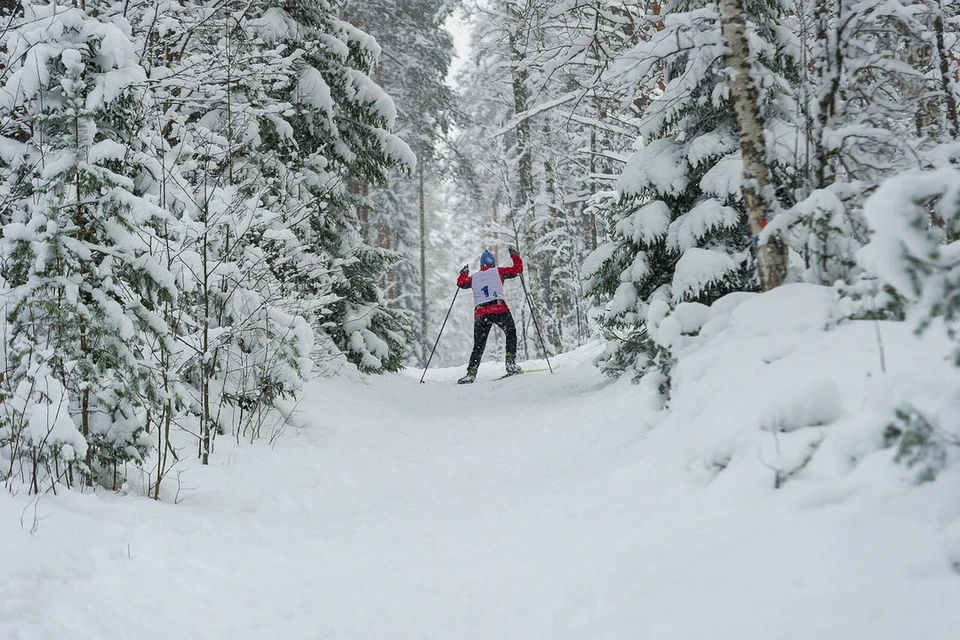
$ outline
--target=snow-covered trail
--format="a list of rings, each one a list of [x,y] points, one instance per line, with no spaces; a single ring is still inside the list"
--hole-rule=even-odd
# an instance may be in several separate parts
[[[300,409],[304,428],[287,431],[274,447],[220,441],[214,466],[184,471],[180,504],[157,503],[139,498],[66,494],[39,501],[36,534],[23,532],[14,516],[29,503],[25,497],[0,497],[0,531],[5,558],[0,589],[0,638],[23,640],[78,638],[741,638],[951,638],[960,616],[944,597],[960,598],[960,581],[944,567],[926,523],[911,521],[907,501],[880,495],[834,506],[758,487],[700,487],[683,463],[687,443],[668,432],[647,429],[648,401],[636,386],[606,383],[587,363],[592,354],[587,350],[561,358],[556,375],[540,373],[494,382],[495,364],[481,367],[481,381],[471,387],[451,384],[461,371],[433,371],[423,386],[412,376],[377,377],[363,384],[347,380],[317,381]],[[913,575],[894,561],[905,538],[930,550],[911,548]],[[23,514],[27,529],[33,521],[32,506]]]

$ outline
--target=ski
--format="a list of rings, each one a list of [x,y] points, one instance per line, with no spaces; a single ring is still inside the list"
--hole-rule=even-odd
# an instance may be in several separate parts
[[[496,380],[500,380],[517,375],[532,373],[548,371],[550,370],[547,368],[541,368],[537,369],[531,369],[523,370],[519,372],[515,373],[509,373],[494,379]],[[558,367],[554,367],[555,370]]]
[[[491,382],[495,381],[499,381],[509,377],[524,374],[542,372],[549,371],[549,368],[540,368],[536,369],[529,369],[514,373],[508,373],[492,379],[486,380]],[[456,385],[468,384],[472,384],[478,380],[474,379],[469,381],[457,381]],[[554,366],[553,368],[555,371],[558,367]]]

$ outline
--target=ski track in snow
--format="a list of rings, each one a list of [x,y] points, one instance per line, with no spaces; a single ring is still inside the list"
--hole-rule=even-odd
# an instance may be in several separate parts
[[[596,348],[557,358],[562,368],[494,382],[498,366],[486,362],[474,386],[453,385],[461,369],[432,371],[422,386],[417,373],[359,381],[315,380],[298,413],[306,426],[288,430],[273,448],[220,439],[210,468],[185,462],[180,504],[173,504],[176,479],[167,480],[168,501],[159,503],[135,497],[63,493],[33,503],[25,496],[0,496],[0,539],[5,552],[0,587],[0,638],[11,640],[153,638],[491,638],[950,639],[960,625],[960,579],[946,567],[934,524],[917,516],[916,495],[868,491],[851,501],[843,489],[819,494],[802,485],[776,492],[762,482],[749,491],[733,482],[705,486],[686,466],[688,435],[646,425],[650,400],[634,385],[606,382],[589,364]],[[38,531],[28,534],[36,511]]]

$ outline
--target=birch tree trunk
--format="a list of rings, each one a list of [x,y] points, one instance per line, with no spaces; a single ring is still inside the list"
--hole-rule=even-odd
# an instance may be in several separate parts
[[[746,19],[742,0],[720,0],[720,17],[723,36],[729,46],[725,61],[731,72],[731,97],[739,128],[739,135],[744,171],[742,192],[751,234],[756,244],[775,203],[770,170],[766,162],[763,120],[758,108],[757,95],[750,76],[749,48],[746,33]],[[781,285],[786,276],[787,254],[785,246],[777,236],[756,247],[757,268],[762,290],[767,291]]]

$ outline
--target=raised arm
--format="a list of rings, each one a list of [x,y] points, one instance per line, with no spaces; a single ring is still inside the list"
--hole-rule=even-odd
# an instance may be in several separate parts
[[[510,246],[509,245],[508,250],[513,260],[513,264],[509,267],[502,267],[498,268],[500,274],[504,279],[515,278],[523,272],[523,261],[516,247]]]
[[[457,286],[462,289],[467,289],[471,288],[472,284],[472,279],[469,273],[469,268],[466,264],[461,270],[459,274],[457,282]]]

